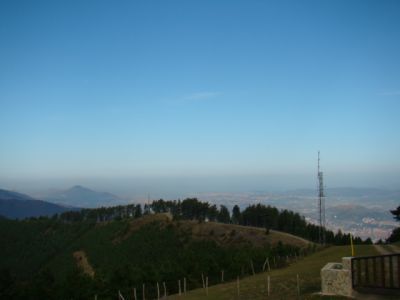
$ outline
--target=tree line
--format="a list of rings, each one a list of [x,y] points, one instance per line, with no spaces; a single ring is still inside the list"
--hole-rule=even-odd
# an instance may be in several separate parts
[[[235,205],[231,211],[224,205],[219,206],[205,202],[200,201],[196,198],[188,198],[183,200],[166,200],[160,199],[144,205],[143,207],[139,204],[134,204],[122,206],[104,207],[93,209],[83,209],[79,211],[71,211],[62,213],[52,217],[67,222],[87,221],[100,222],[133,218],[137,218],[150,213],[171,213],[175,220],[196,220],[201,222],[208,221],[258,227],[264,228],[268,231],[272,229],[290,233],[307,239],[314,242],[319,242],[319,237],[320,227],[314,224],[308,223],[302,215],[285,209],[280,211],[276,207],[260,204],[250,205],[242,211],[238,205]],[[325,239],[326,243],[336,245],[344,245],[349,243],[350,239],[350,234],[341,232],[340,230],[336,233],[323,227],[321,230],[325,235]],[[360,237],[354,237],[352,241],[356,244],[372,244],[371,239],[362,240]]]
[[[262,204],[250,205],[242,211],[238,205],[234,206],[231,213],[226,206],[222,205],[218,208],[215,204],[200,201],[196,198],[189,198],[182,201],[176,200],[169,201],[161,200],[153,201],[150,206],[151,210],[157,213],[163,213],[168,212],[172,214],[175,219],[180,219],[204,221],[214,221],[224,223],[230,223],[239,225],[259,227],[264,228],[268,231],[271,229],[293,234],[307,239],[314,242],[318,242],[319,238],[320,227],[307,222],[304,217],[297,213],[287,210],[278,210],[276,207],[268,206]],[[339,231],[336,233],[323,227],[321,232],[324,232],[326,237],[326,244],[343,245],[349,244],[350,239],[350,235]],[[363,240],[357,236],[352,239],[355,244],[373,244],[370,238]]]

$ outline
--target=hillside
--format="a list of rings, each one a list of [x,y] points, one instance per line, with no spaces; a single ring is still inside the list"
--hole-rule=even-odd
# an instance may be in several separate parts
[[[3,200],[35,200],[35,199],[25,194],[20,193],[13,191],[6,190],[4,189],[0,189],[0,199]]]
[[[269,234],[266,234],[266,230],[262,228],[230,224],[226,224],[214,222],[204,222],[200,223],[195,221],[185,221],[184,224],[189,227],[191,227],[192,233],[194,238],[198,239],[213,240],[219,245],[234,245],[246,243],[252,246],[261,247],[267,244],[275,247],[279,242],[301,248],[311,245],[311,242],[291,234],[286,233],[274,230],[269,230]]]
[[[30,217],[49,216],[67,211],[72,209],[59,205],[40,200],[33,199],[33,198],[27,195],[21,194],[16,192],[5,190],[0,189],[0,215],[12,219],[21,219]]]
[[[175,281],[186,276],[188,288],[201,287],[201,273],[207,274],[211,284],[218,282],[221,270],[224,270],[226,280],[231,280],[239,274],[244,276],[261,271],[266,257],[274,258],[276,265],[283,266],[286,262],[282,257],[306,254],[312,250],[311,243],[290,235],[274,231],[267,235],[265,230],[245,226],[189,221],[172,221],[169,214],[155,214],[132,220],[124,220],[99,223],[85,222],[66,223],[49,219],[22,221],[0,220],[0,243],[5,246],[0,249],[0,269],[13,279],[15,285],[9,288],[11,293],[17,291],[21,297],[25,295],[49,293],[54,298],[61,297],[82,298],[93,296],[96,292],[103,299],[113,298],[117,289],[126,292],[133,286],[141,286],[144,282],[149,288],[148,294],[153,296],[155,291],[150,288],[158,282],[165,281],[171,294],[177,292]],[[73,284],[78,284],[80,288],[70,289]]]
[[[240,295],[240,299],[293,299],[297,299],[297,273],[299,276],[301,299],[319,299],[320,297],[313,294],[319,292],[321,287],[320,270],[327,262],[340,262],[342,257],[351,255],[349,246],[332,246],[302,259],[297,262],[293,262],[286,268],[278,269],[274,269],[269,272],[261,273],[254,276],[241,277],[239,285]],[[232,281],[232,282],[210,286],[208,290],[208,298],[204,289],[190,290],[184,298],[188,300],[207,299],[239,299],[237,295],[237,280]],[[375,247],[370,245],[355,246],[356,255],[377,255],[379,254]],[[266,287],[268,274],[270,277],[270,294],[268,297]],[[168,299],[180,299],[179,295],[171,295]],[[326,297],[326,299],[339,299],[337,298]]]
[[[272,230],[267,234],[265,229],[255,227],[213,222],[202,222],[186,220],[182,220],[177,222],[172,221],[172,216],[167,213],[158,213],[160,214],[147,215],[135,220],[129,221],[129,229],[122,237],[118,237],[115,241],[119,242],[128,238],[136,231],[145,225],[156,221],[162,224],[174,225],[179,227],[184,232],[190,232],[192,239],[200,241],[212,241],[221,246],[249,245],[252,247],[277,246],[279,242],[299,248],[305,248],[313,244],[311,242],[297,236],[278,231]]]

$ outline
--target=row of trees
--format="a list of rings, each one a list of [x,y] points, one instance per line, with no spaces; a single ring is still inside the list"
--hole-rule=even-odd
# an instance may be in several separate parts
[[[138,218],[143,215],[142,206],[139,204],[133,204],[129,205],[122,205],[110,207],[105,207],[90,209],[85,209],[69,211],[59,214],[54,215],[52,219],[57,219],[66,222],[79,222],[83,221],[104,222],[115,220],[118,220],[130,218]],[[149,213],[149,207],[145,204],[145,213]]]
[[[230,213],[226,206],[222,205],[218,209],[216,205],[212,205],[206,202],[202,202],[195,198],[191,198],[181,201],[165,201],[161,199],[151,203],[151,210],[158,213],[169,212],[173,215],[175,219],[184,219],[204,221],[206,220],[226,223],[230,223],[247,226],[261,227],[263,228],[277,230],[297,235],[318,243],[320,227],[306,222],[304,217],[292,211],[286,210],[279,210],[275,207],[267,206],[261,204],[251,205],[241,211],[239,206],[235,205]],[[336,234],[329,230],[323,228],[326,238],[326,242],[330,244],[341,245],[349,244],[350,239],[350,234],[345,234],[340,231]],[[372,244],[370,238],[364,241],[358,237],[354,237],[354,243],[359,244]]]
[[[238,205],[234,206],[231,213],[225,205],[217,205],[199,201],[197,198],[188,198],[182,201],[180,200],[170,200],[166,201],[162,199],[144,205],[143,210],[141,204],[135,204],[123,206],[105,207],[94,209],[84,209],[77,211],[73,211],[65,212],[59,215],[55,215],[54,218],[67,222],[89,221],[98,222],[104,222],[114,220],[140,217],[144,214],[157,213],[164,213],[168,212],[172,214],[175,220],[188,220],[209,221],[259,227],[287,232],[313,241],[318,243],[319,237],[320,227],[306,222],[304,217],[292,211],[286,210],[279,210],[275,207],[268,206],[260,204],[247,206],[242,212]],[[350,234],[345,234],[340,231],[336,233],[324,228],[322,230],[325,234],[327,244],[341,245],[348,244],[350,239]],[[354,237],[354,243],[359,244],[369,244],[373,242],[369,239],[363,241],[358,237]]]

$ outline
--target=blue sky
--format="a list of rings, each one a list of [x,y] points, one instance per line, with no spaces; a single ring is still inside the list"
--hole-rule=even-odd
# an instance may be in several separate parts
[[[396,1],[1,1],[0,9],[0,180],[8,183],[20,180],[59,178],[77,181],[85,179],[152,178],[230,178],[279,178],[282,186],[288,177],[292,186],[314,186],[317,151],[321,151],[324,172],[331,178],[330,185],[399,186],[400,180],[400,3]]]

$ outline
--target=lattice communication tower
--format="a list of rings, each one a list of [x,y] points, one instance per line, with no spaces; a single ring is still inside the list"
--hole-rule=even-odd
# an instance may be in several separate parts
[[[318,198],[319,220],[319,243],[321,244],[325,244],[326,240],[325,229],[326,224],[325,215],[325,197],[324,190],[323,177],[323,173],[320,169],[320,153],[318,150]]]

